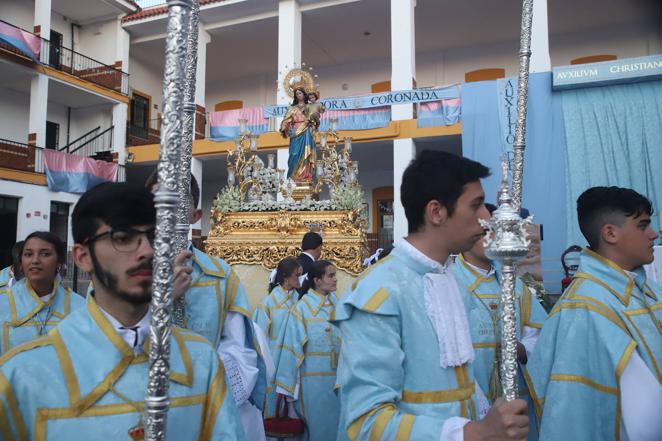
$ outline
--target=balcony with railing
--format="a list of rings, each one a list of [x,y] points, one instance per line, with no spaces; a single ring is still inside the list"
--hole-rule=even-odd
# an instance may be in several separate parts
[[[54,43],[26,30],[0,19],[0,52],[4,51],[28,58],[38,63],[125,95],[129,93],[129,74],[113,66],[105,64],[62,45]]]
[[[104,160],[112,162],[112,149],[114,125],[100,132],[100,126],[98,126],[58,150],[77,155],[91,157],[95,159]]]
[[[129,121],[127,123],[127,130],[126,132],[127,136],[126,145],[128,146],[136,146],[154,144],[159,144],[160,140],[161,118],[157,118],[138,123]]]
[[[0,138],[0,167],[5,168],[22,171],[40,173],[44,173],[43,162],[43,157],[42,152],[43,148],[38,148],[34,146],[16,141]]]
[[[44,174],[45,170],[44,148],[11,140],[0,138],[0,168],[8,169],[17,171]],[[113,126],[108,129],[99,133],[84,144],[82,144],[68,152],[61,150],[64,153],[74,156],[81,156],[85,153],[88,153],[83,156],[88,156],[94,159],[110,162],[114,160],[111,150]],[[117,178],[117,182],[124,182],[126,179],[126,171],[124,165],[118,164]]]

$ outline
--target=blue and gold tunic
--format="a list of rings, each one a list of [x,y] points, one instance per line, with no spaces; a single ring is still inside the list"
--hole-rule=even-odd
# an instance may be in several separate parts
[[[34,291],[27,278],[23,278],[11,287],[5,286],[0,289],[0,355],[14,347],[44,335],[55,326],[71,312],[84,306],[85,300],[80,295],[62,286],[59,277],[55,281],[53,293],[47,301],[43,301]]]
[[[611,261],[586,248],[580,256],[580,264],[571,284],[551,312],[544,326],[528,366],[530,389],[540,419],[540,441],[595,440],[620,440],[623,436],[622,430],[620,378],[634,351],[638,354],[655,378],[662,384],[662,291],[659,286],[646,281],[643,267],[634,271],[636,276],[632,277]]]
[[[470,323],[471,337],[476,357],[473,363],[473,372],[478,384],[486,395],[491,404],[500,394],[497,351],[500,322],[498,318],[501,289],[497,272],[493,271],[488,274],[482,274],[474,269],[461,255],[456,259],[453,269],[458,285],[462,287]],[[547,317],[547,313],[535,296],[521,280],[517,278],[515,287],[516,301],[517,338],[519,342],[526,328],[541,329]],[[527,366],[519,365],[518,386],[518,395],[527,401],[529,408],[530,425],[528,441],[537,440],[537,428],[534,408],[523,373]]]
[[[238,276],[228,263],[221,259],[207,254],[193,247],[193,255],[192,259],[193,267],[191,286],[185,295],[185,311],[187,328],[205,337],[211,342],[214,348],[218,349],[220,344],[226,319],[229,312],[240,314],[243,318],[246,339],[245,346],[256,351],[259,355],[258,360],[259,377],[251,395],[251,402],[261,409],[264,402],[266,386],[266,368],[254,332],[250,314],[250,306],[243,286]]]
[[[87,307],[76,310],[45,336],[12,349],[0,359],[0,440],[64,441],[90,439],[124,440],[139,439],[149,368],[147,352],[137,355],[116,332],[97,305],[93,296],[88,296]],[[226,387],[223,368],[215,352],[206,339],[189,331],[173,328],[170,344],[170,408],[167,419],[166,439],[174,441],[199,440],[244,440],[244,435],[234,402]]]
[[[287,323],[283,329],[284,336],[276,376],[276,385],[296,397],[295,406],[298,414],[304,419],[306,429],[303,439],[313,441],[335,441],[337,437],[339,414],[339,401],[335,391],[337,363],[340,347],[340,338],[338,329],[329,322],[335,310],[336,298],[333,293],[325,295],[311,289],[299,301],[290,312]]]
[[[424,295],[424,276],[433,269],[396,247],[390,255],[369,269],[338,304],[334,323],[339,326],[343,342],[338,371],[341,407],[339,440],[365,440],[370,439],[408,441],[439,440],[444,424],[453,417],[462,417],[473,420],[479,419],[476,409],[476,390],[471,363],[449,368],[441,368],[436,333],[426,311]]]
[[[283,343],[281,339],[285,336],[281,332],[287,320],[289,311],[296,303],[297,292],[293,290],[293,295],[285,292],[280,286],[276,286],[257,306],[253,315],[253,320],[264,332],[268,340],[269,348],[276,367],[277,365],[281,348]],[[264,418],[275,417],[275,407],[277,395],[273,381],[267,390],[263,411]]]

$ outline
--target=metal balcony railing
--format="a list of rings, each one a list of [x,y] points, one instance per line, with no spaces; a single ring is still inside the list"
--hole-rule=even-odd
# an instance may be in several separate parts
[[[60,151],[64,151],[68,152],[76,150],[81,146],[89,142],[93,138],[97,136],[101,127],[97,125],[97,127],[85,133],[79,137],[74,140],[70,142],[66,145],[58,149]]]
[[[158,135],[160,134],[161,122],[161,118],[147,120],[146,124],[133,124],[128,121],[127,132],[130,136],[132,136],[140,138],[147,139],[151,136]]]
[[[80,156],[95,157],[100,153],[105,152],[110,152],[112,149],[114,126],[112,126],[107,129],[86,140],[73,148],[68,149],[68,153],[75,154]]]
[[[42,64],[123,94],[128,96],[129,88],[129,74],[113,66],[107,65],[59,44],[55,44],[48,40],[40,37],[31,32],[0,19],[0,23],[11,27],[40,39],[39,53],[34,53],[34,60]],[[14,46],[0,41],[0,48],[25,56],[32,57]]]

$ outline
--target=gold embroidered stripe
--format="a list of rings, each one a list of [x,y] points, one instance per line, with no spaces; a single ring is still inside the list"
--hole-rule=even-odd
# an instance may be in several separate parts
[[[492,348],[496,348],[497,345],[496,342],[485,342],[481,343],[474,343],[473,346],[476,349]]]
[[[540,418],[542,411],[542,403],[539,399],[535,390],[534,384],[531,379],[526,369],[522,370],[525,382],[528,387],[530,395],[534,405],[534,409],[538,418]]]
[[[347,430],[347,435],[351,441],[355,441],[360,433],[362,427],[366,419],[376,413],[383,409],[391,409],[395,412],[395,406],[391,403],[385,403],[371,410],[364,414],[360,417],[353,421],[349,426]]]
[[[631,341],[626,348],[621,358],[617,364],[615,372],[616,377],[619,381],[622,373],[625,367],[637,345],[635,341]]]
[[[311,372],[307,373],[301,374],[302,377],[321,376],[335,376],[336,374],[336,372]]]
[[[400,424],[397,431],[396,440],[401,441],[405,441],[409,440],[415,419],[415,416],[410,414],[404,414],[401,418]]]
[[[58,330],[54,329],[50,334],[51,339],[65,379],[65,383],[69,394],[69,405],[72,405],[80,400],[80,391],[77,379],[73,367],[72,361],[60,334]]]
[[[213,286],[218,282],[214,281],[199,281],[192,284],[191,283],[191,288],[200,287],[204,287]]]
[[[559,374],[552,374],[550,378],[551,381],[568,382],[575,382],[583,384],[604,393],[610,393],[608,394],[618,395],[618,388],[609,387],[599,383],[593,381],[585,377],[577,375]]]
[[[380,441],[383,434],[389,422],[395,413],[395,409],[392,407],[387,407],[381,409],[377,414],[373,423],[370,433],[369,441]]]
[[[205,404],[204,415],[204,425],[199,437],[199,441],[211,441],[217,417],[226,397],[227,390],[227,386],[225,382],[225,372],[223,367],[219,362],[217,371],[210,385],[209,390]]]
[[[418,391],[418,392],[406,390],[403,391],[401,401],[409,403],[423,404],[452,402],[454,401],[469,400],[472,396],[475,390],[475,383],[474,383],[466,387],[450,390],[428,391]]]
[[[384,288],[380,288],[365,304],[362,309],[363,309],[369,312],[374,312],[387,300],[389,296],[388,292]]]
[[[613,311],[608,311],[601,308],[593,304],[580,302],[564,302],[561,304],[557,304],[553,311],[550,313],[549,318],[564,309],[586,309],[596,313],[608,320],[620,328],[628,335],[630,334],[627,328],[620,318],[613,313]]]
[[[10,384],[3,374],[0,371],[0,396],[4,397],[7,403],[18,433],[19,441],[28,441],[27,431],[22,418],[17,401]]]
[[[13,437],[11,433],[9,418],[6,413],[5,408],[2,402],[0,402],[0,434],[4,440],[11,440]]]

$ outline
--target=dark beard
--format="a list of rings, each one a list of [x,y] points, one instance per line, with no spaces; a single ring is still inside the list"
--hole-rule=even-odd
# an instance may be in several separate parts
[[[104,270],[97,259],[95,254],[92,248],[90,248],[90,253],[94,266],[94,273],[99,283],[110,292],[114,293],[117,297],[129,303],[136,305],[142,305],[151,302],[152,297],[151,292],[151,283],[146,281],[142,282],[141,286],[144,292],[140,295],[134,295],[118,289],[118,280],[117,276]],[[130,272],[138,269],[151,268],[152,262],[150,260],[126,272]]]

